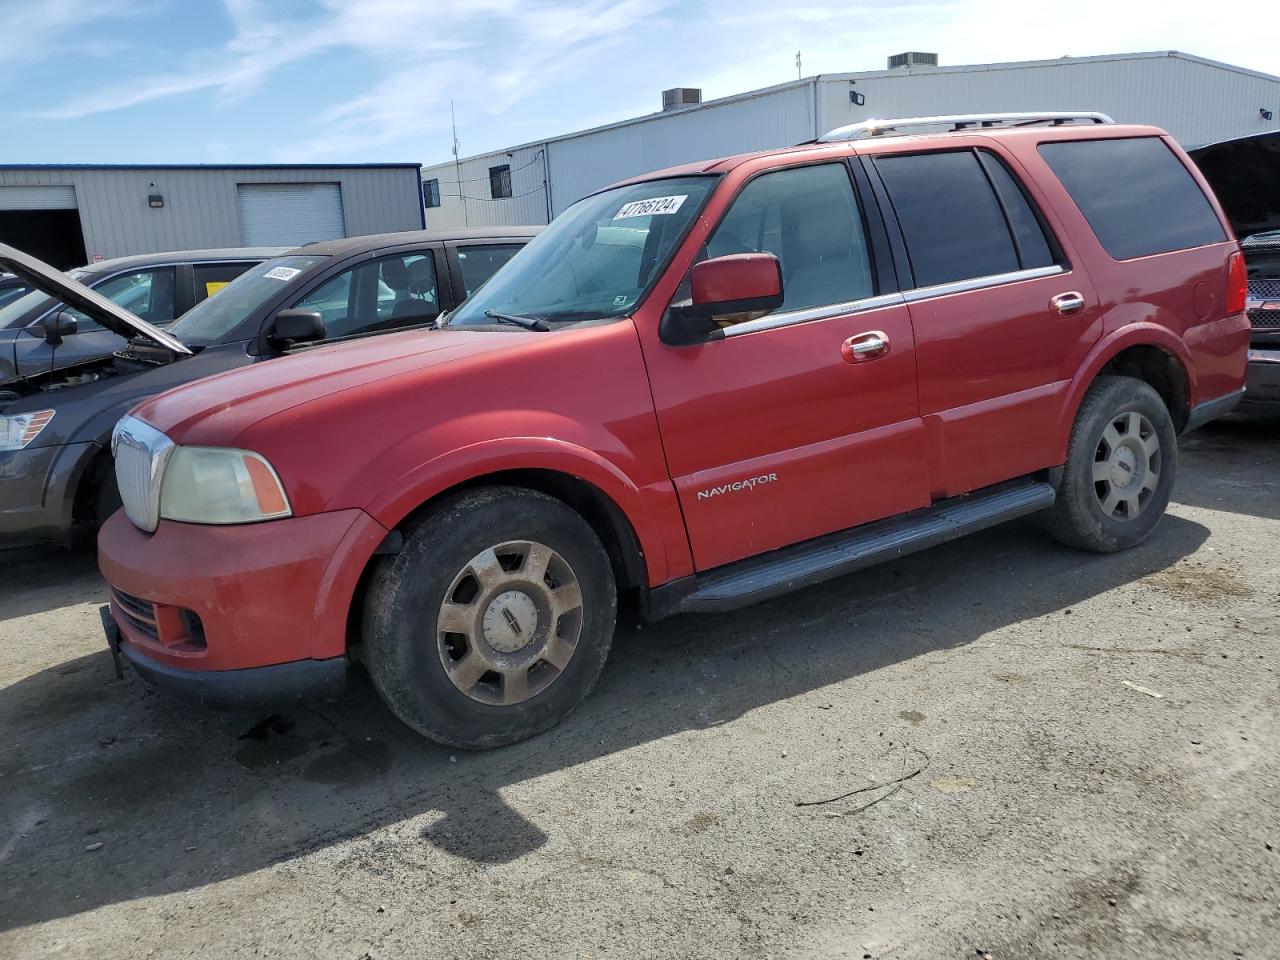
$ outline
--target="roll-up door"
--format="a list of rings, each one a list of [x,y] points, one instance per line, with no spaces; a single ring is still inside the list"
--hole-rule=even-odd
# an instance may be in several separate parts
[[[346,236],[341,190],[339,183],[276,183],[272,184],[237,184],[242,243],[249,246],[295,246],[314,241],[337,239]]]
[[[0,210],[77,210],[77,200],[74,185],[25,185],[23,186],[0,186]]]

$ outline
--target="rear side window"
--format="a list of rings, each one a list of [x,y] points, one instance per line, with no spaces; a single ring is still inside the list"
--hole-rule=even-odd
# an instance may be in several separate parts
[[[888,191],[907,246],[916,286],[927,286],[1017,271],[1021,267],[1010,229],[987,176],[973,151],[937,152],[878,158],[874,162]]]
[[[1224,241],[1227,236],[1213,209],[1188,170],[1160,138],[1067,141],[1040,144],[1039,151],[1082,212],[1107,253],[1118,261]]]
[[[1056,260],[1040,221],[1023,189],[1001,160],[984,150],[978,152],[978,157],[998,196],[1015,243],[1021,267],[1026,270],[1054,265]]]

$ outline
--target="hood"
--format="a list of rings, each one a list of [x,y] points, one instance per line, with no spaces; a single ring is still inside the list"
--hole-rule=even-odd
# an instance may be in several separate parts
[[[175,337],[157,328],[47,264],[8,245],[0,243],[0,270],[10,272],[50,296],[82,312],[110,331],[126,338],[142,336],[179,355],[191,355],[193,351]]]
[[[548,334],[452,331],[446,328],[387,334],[353,342],[314,347],[205,378],[168,391],[139,406],[133,413],[179,443],[227,444],[248,427],[264,418],[329,396],[405,375],[429,377],[438,365],[479,357],[497,351],[551,340]]]
[[[1210,144],[1188,152],[1214,191],[1238,239],[1243,239],[1256,233],[1280,229],[1280,130]]]

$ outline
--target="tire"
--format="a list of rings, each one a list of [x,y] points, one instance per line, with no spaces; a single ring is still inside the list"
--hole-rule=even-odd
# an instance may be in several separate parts
[[[1099,552],[1114,552],[1137,545],[1150,535],[1165,512],[1175,478],[1177,458],[1177,436],[1169,410],[1153,388],[1139,379],[1121,376],[1101,376],[1089,387],[1073,426],[1057,499],[1045,516],[1045,527],[1056,540],[1071,547]]]
[[[377,690],[393,712],[411,728],[440,743],[466,749],[487,749],[509,744],[543,732],[565,718],[592,690],[608,656],[616,619],[616,586],[607,553],[586,520],[563,502],[534,491],[511,487],[486,487],[459,493],[434,506],[406,530],[403,550],[393,558],[384,558],[372,572],[363,609],[364,660]]]

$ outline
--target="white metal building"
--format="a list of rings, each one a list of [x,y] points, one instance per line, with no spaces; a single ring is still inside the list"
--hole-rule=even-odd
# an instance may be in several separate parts
[[[706,102],[696,90],[667,91],[663,112],[490,153],[424,167],[426,222],[433,229],[467,226],[544,223],[583,195],[621,179],[676,164],[805,142],[833,128],[867,119],[948,114],[1026,111],[1102,111],[1120,122],[1152,123],[1169,131],[1185,148],[1280,128],[1280,78],[1175,51],[1155,52],[964,66],[930,66],[931,54],[904,54],[889,59],[905,65],[879,71],[822,75]]]
[[[251,246],[295,246],[312,241],[423,228],[420,164],[372,164],[337,166],[146,166],[0,165],[0,239],[60,267],[77,266],[96,259],[173,250]]]

